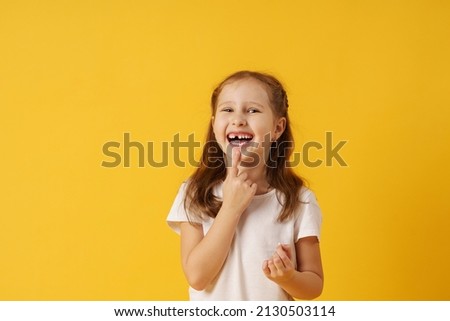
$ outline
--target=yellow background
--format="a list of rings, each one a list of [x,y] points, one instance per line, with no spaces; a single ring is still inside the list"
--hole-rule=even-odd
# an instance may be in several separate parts
[[[340,153],[349,166],[298,167],[298,172],[308,179],[318,198],[324,214],[322,250],[326,279],[322,300],[450,300],[449,207],[450,76],[450,3],[443,1],[142,1],[0,1],[0,127],[2,132],[0,217],[0,300],[187,300],[187,287],[179,262],[178,236],[167,227],[165,219],[180,184],[191,172],[193,167],[179,168],[170,161],[168,168],[138,167],[135,149],[131,167],[103,168],[100,163],[112,160],[102,154],[102,145],[109,141],[122,142],[127,131],[134,141],[155,143],[156,157],[161,156],[161,142],[171,141],[177,132],[184,141],[193,132],[198,141],[203,139],[209,117],[209,99],[212,89],[224,77],[235,70],[248,69],[274,73],[287,85],[298,152],[307,141],[325,142],[325,132],[333,131],[333,141],[348,140]],[[310,155],[315,158],[324,158],[323,150]]]

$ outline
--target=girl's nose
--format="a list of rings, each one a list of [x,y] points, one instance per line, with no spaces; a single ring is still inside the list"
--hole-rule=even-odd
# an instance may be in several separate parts
[[[246,120],[242,117],[241,117],[238,116],[233,118],[232,124],[236,126],[242,126],[246,125]]]

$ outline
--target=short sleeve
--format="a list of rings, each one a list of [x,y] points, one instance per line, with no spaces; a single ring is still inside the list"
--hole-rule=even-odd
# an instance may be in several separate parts
[[[176,233],[180,234],[180,223],[185,222],[189,222],[188,216],[184,204],[184,198],[186,186],[186,181],[180,187],[167,217],[167,222],[170,228],[172,228]],[[194,218],[190,221],[197,223],[202,223]]]
[[[294,230],[296,241],[301,238],[311,236],[316,236],[320,239],[320,233],[322,221],[322,215],[321,210],[317,202],[315,195],[311,190],[305,188],[301,190],[300,198],[302,202],[300,206],[299,214],[296,218]]]

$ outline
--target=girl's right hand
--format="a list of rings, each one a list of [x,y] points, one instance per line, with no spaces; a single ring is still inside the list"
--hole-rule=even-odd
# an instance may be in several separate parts
[[[241,151],[237,148],[233,148],[232,153],[232,162],[223,185],[223,202],[222,206],[229,210],[236,213],[239,217],[243,213],[250,203],[257,190],[257,184],[248,179],[246,173],[239,174],[238,167],[241,157]]]

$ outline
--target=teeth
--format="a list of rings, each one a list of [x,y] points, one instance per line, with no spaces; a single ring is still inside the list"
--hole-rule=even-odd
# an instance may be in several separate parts
[[[238,140],[247,139],[252,139],[253,137],[252,135],[242,134],[236,135],[238,134],[229,134],[228,137],[230,139],[240,139]]]

